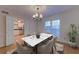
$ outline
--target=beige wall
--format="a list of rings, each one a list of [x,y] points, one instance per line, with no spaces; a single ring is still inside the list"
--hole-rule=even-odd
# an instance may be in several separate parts
[[[6,35],[6,17],[5,16],[0,14],[0,47],[6,46],[5,45]]]
[[[61,22],[61,24],[60,29],[61,27],[60,32],[60,38],[58,40],[62,42],[68,43],[68,39],[69,41],[67,34],[67,33],[69,29],[70,24],[74,24],[78,27],[77,31],[78,29],[78,34],[79,32],[79,7],[77,6],[76,6],[71,10],[69,10],[55,15],[50,17],[43,20],[42,19],[42,23],[39,25],[43,25],[39,27],[43,30],[40,31],[44,32],[44,28],[43,24],[44,26],[44,21],[47,20],[53,20],[57,19],[58,16]],[[77,39],[78,44],[79,46],[79,39]]]

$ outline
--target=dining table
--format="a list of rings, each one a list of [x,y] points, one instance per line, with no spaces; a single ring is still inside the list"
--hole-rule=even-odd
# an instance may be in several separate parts
[[[37,54],[37,48],[38,44],[40,44],[45,41],[48,40],[50,39],[48,38],[52,39],[53,37],[53,35],[52,34],[44,33],[40,33],[40,37],[38,38],[37,39],[36,35],[27,36],[21,39],[24,40],[30,47],[31,45],[32,49],[33,47]]]

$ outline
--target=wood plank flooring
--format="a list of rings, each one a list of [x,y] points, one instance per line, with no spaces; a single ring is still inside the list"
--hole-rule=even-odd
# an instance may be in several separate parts
[[[67,54],[79,54],[79,48],[73,48],[66,44],[64,44],[64,53]]]

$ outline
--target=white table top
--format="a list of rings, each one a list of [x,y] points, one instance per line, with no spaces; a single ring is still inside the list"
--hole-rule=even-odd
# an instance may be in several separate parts
[[[53,36],[52,35],[52,34],[40,33],[40,38],[36,38],[36,35],[34,35],[22,38],[24,41],[33,47],[43,41],[49,37]]]

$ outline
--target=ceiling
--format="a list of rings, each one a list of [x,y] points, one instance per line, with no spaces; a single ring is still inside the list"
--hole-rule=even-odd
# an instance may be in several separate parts
[[[33,8],[32,9],[32,5],[0,5],[0,11],[4,10],[5,11],[9,12],[10,15],[13,15],[18,17],[27,18],[31,18],[32,16],[35,12]],[[46,6],[42,5],[41,6],[42,9],[43,7],[42,6],[44,6],[46,8],[40,13],[43,14],[44,17],[48,17],[54,15],[58,13],[63,12],[67,10],[71,10],[69,9],[73,8],[73,6],[65,5],[44,5]]]

